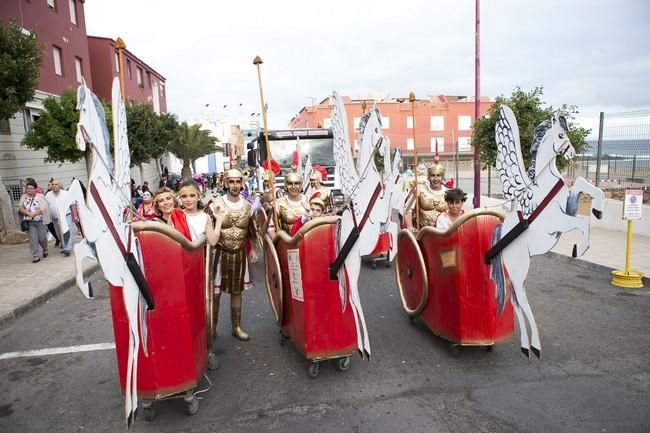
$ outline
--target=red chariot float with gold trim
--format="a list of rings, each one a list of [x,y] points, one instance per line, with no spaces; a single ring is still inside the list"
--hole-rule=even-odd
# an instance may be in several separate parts
[[[281,342],[290,339],[301,354],[311,361],[309,376],[316,377],[319,371],[319,362],[330,359],[335,360],[338,369],[342,371],[348,370],[351,364],[350,355],[357,350],[357,334],[353,315],[350,306],[342,306],[338,280],[329,279],[330,265],[336,260],[335,233],[338,217],[322,217],[308,222],[292,237],[283,231],[278,232],[273,239],[267,234],[263,241],[265,264],[265,280],[270,302],[281,332]]]
[[[401,230],[398,236],[398,250],[396,258],[396,271],[397,283],[403,306],[411,321],[420,316],[426,326],[435,334],[449,341],[451,351],[456,352],[459,346],[486,346],[489,351],[494,344],[512,340],[514,329],[513,309],[508,301],[502,311],[498,311],[494,285],[490,277],[490,266],[484,263],[485,253],[490,249],[492,232],[495,226],[503,221],[503,216],[498,212],[482,209],[465,213],[446,231],[427,226],[420,229],[416,235],[406,229]],[[508,280],[507,297],[511,290]]]

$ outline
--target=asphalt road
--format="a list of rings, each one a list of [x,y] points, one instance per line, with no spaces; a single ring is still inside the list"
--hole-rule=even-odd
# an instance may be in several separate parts
[[[547,256],[535,259],[529,278],[528,295],[542,335],[542,359],[526,359],[519,351],[518,339],[497,346],[491,354],[480,348],[464,348],[456,357],[448,352],[446,343],[432,334],[420,321],[411,326],[402,309],[396,289],[393,269],[363,267],[361,290],[374,355],[370,364],[354,356],[350,371],[340,373],[333,364],[321,365],[319,377],[312,379],[307,375],[308,363],[290,343],[282,347],[262,283],[245,295],[244,328],[253,338],[244,344],[230,336],[226,297],[222,302],[219,345],[222,361],[221,370],[208,372],[213,387],[203,395],[197,415],[186,416],[181,399],[156,403],[157,417],[152,423],[139,417],[131,432],[374,432],[650,432],[650,290],[624,291],[610,285],[607,271],[570,263],[569,259]],[[0,432],[123,432],[123,398],[120,394],[114,350],[98,351],[0,360]],[[0,353],[44,348],[113,342],[112,330],[106,285],[96,282],[96,300],[87,302],[75,288],[68,290],[0,330]]]

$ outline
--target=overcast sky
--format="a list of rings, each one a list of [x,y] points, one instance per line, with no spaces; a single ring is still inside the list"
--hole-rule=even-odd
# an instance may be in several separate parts
[[[259,54],[263,58],[262,73],[264,96],[269,108],[269,128],[281,128],[304,106],[325,98],[333,90],[356,99],[376,90],[395,97],[405,97],[410,90],[423,99],[429,95],[474,95],[475,7],[474,0],[404,0],[389,2],[359,0],[301,1],[288,0],[184,1],[86,0],[85,9],[88,35],[125,39],[126,47],[165,77],[168,109],[182,120],[194,121],[208,110],[211,116],[240,121],[261,109],[254,57]],[[650,1],[643,0],[602,1],[598,0],[482,0],[481,5],[481,95],[492,97],[511,94],[517,84],[526,90],[543,85],[545,102],[555,106],[565,103],[578,105],[581,112],[580,122],[586,127],[595,128],[599,111],[616,112],[650,108]]]

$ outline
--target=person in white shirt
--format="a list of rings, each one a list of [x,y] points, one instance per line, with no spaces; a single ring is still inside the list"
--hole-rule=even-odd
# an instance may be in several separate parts
[[[201,193],[197,184],[191,181],[184,183],[179,190],[179,197],[185,214],[191,237],[192,243],[202,236],[205,236],[210,245],[216,245],[218,238],[213,228],[212,219],[203,209],[202,203],[200,203]]]
[[[63,190],[61,181],[57,180],[51,181],[52,190],[46,193],[45,197],[48,203],[49,213],[57,235],[61,242],[62,253],[67,256],[70,255],[72,247],[72,239],[70,229],[73,225],[72,217],[70,208],[66,209],[65,215],[59,215],[58,210],[58,204],[68,193],[64,188]],[[61,233],[61,228],[60,219],[64,217],[67,221],[68,227],[68,231],[64,233]]]
[[[464,213],[462,208],[466,200],[467,194],[460,188],[445,190],[445,201],[448,207],[447,211],[440,214],[436,222],[436,227],[442,230],[448,230],[455,221]]]

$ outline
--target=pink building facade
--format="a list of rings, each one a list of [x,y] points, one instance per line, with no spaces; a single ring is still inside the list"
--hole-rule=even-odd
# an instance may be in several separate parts
[[[462,159],[468,159],[473,153],[473,148],[470,144],[474,119],[475,106],[473,98],[441,95],[417,100],[413,111],[408,98],[378,99],[353,99],[343,96],[350,134],[350,142],[356,151],[359,122],[365,110],[370,109],[375,102],[382,115],[383,131],[389,138],[393,149],[399,148],[406,164],[411,162],[416,149],[419,156],[426,160],[432,160],[437,147],[441,159],[451,159],[457,155]],[[302,128],[331,127],[331,117],[332,103],[329,97],[316,105],[305,107],[290,121],[291,128]],[[480,116],[486,114],[493,102],[487,98],[480,98]],[[415,140],[413,134],[415,124]]]
[[[124,84],[126,92],[126,100],[151,105],[157,113],[167,111],[165,84],[165,78],[125,48],[123,52]],[[94,92],[101,98],[107,101],[111,101],[111,87],[113,78],[120,75],[120,67],[114,39],[109,38],[88,36],[88,43],[90,55],[90,62],[95,80]]]

